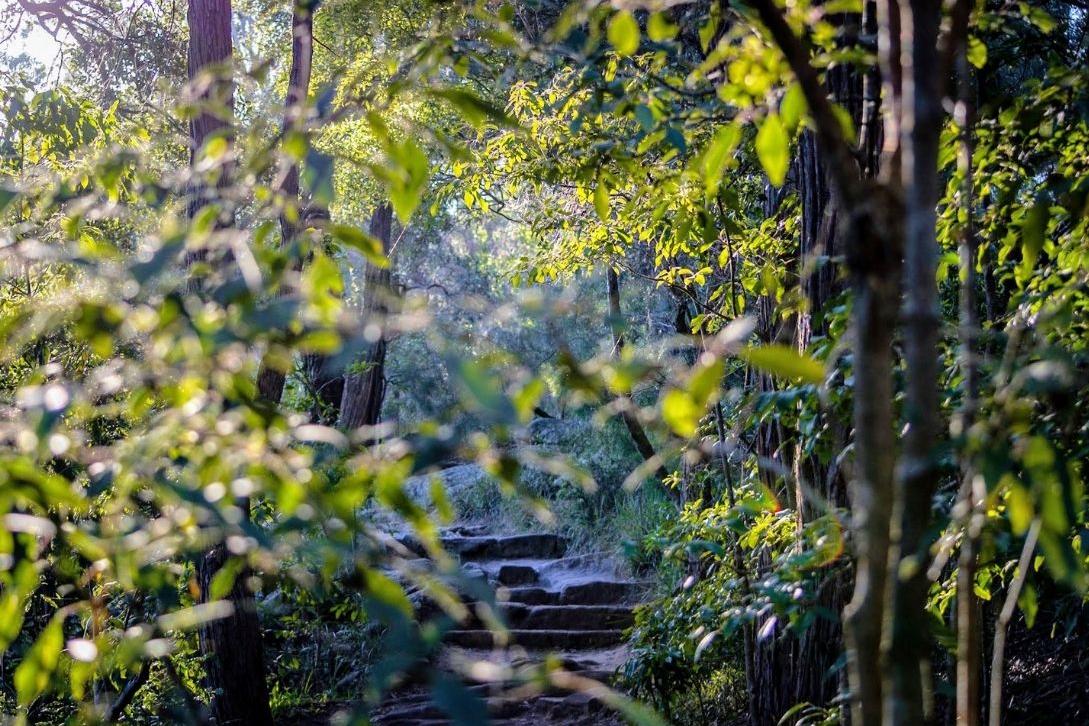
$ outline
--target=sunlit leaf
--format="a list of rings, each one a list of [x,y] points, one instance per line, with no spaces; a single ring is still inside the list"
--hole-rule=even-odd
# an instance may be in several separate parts
[[[619,55],[631,55],[637,51],[640,39],[640,32],[638,23],[630,10],[621,10],[613,15],[608,24],[607,37]]]
[[[755,146],[758,157],[772,185],[778,187],[784,183],[789,169],[790,160],[789,139],[779,115],[774,113],[768,115],[760,125],[755,140]]]
[[[330,227],[330,232],[335,239],[361,252],[370,263],[380,268],[388,268],[389,260],[384,252],[382,242],[373,236],[354,226],[335,224]]]
[[[977,37],[973,35],[968,37],[967,48],[967,59],[971,65],[978,69],[982,69],[986,65],[988,56],[987,46]]]
[[[753,366],[786,380],[804,383],[818,384],[822,382],[825,374],[823,365],[811,357],[785,345],[772,344],[763,346],[747,348],[741,351],[740,356]]]
[[[57,670],[64,645],[63,627],[64,615],[63,611],[54,615],[16,668],[13,677],[18,701],[20,705],[27,706],[46,690]]]

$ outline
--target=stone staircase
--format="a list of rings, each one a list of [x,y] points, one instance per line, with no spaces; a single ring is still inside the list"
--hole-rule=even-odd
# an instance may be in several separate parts
[[[448,531],[442,538],[447,551],[458,557],[467,576],[483,579],[495,590],[499,613],[508,629],[505,643],[475,616],[447,633],[438,663],[455,672],[496,673],[540,664],[547,656],[558,660],[567,672],[606,683],[628,656],[622,633],[633,622],[633,607],[644,594],[645,585],[619,576],[609,557],[594,555],[566,556],[567,544],[560,536],[544,533],[500,536],[487,534],[480,528],[462,527]],[[620,724],[620,719],[589,695],[556,689],[525,689],[523,683],[485,677],[465,681],[467,688],[484,700],[492,723],[522,726],[533,724]],[[427,688],[410,686],[391,693],[371,717],[374,724],[416,726],[450,723],[444,712],[433,703]]]

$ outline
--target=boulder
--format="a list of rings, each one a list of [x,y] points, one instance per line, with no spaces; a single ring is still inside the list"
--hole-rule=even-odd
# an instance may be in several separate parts
[[[428,508],[432,506],[431,496],[432,480],[436,477],[441,480],[448,499],[455,500],[463,494],[474,487],[487,485],[493,481],[492,477],[478,465],[473,463],[467,463],[450,467],[431,474],[412,476],[405,481],[405,492],[420,505]]]

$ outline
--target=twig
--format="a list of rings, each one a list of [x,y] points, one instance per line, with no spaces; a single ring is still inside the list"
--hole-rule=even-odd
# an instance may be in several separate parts
[[[1041,527],[1041,520],[1037,517],[1031,524],[1021,553],[1015,577],[1008,591],[995,627],[991,669],[989,726],[1001,726],[1002,692],[1004,669],[1004,657],[1008,627],[1014,613],[1020,593],[1027,578]]]
[[[139,690],[147,681],[150,674],[151,660],[145,660],[139,672],[128,681],[120,693],[116,702],[111,706],[107,715],[107,721],[113,723],[119,720]]]

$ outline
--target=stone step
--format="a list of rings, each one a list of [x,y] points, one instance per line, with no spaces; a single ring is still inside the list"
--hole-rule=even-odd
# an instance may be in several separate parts
[[[508,699],[486,699],[485,703],[493,724],[509,723],[524,726],[528,724],[553,724],[567,726],[574,724],[591,724],[614,723],[611,719],[607,721],[600,720],[601,715],[607,717],[612,714],[602,713],[604,707],[597,701],[581,694],[537,696],[525,701],[516,701]],[[452,722],[443,710],[430,702],[409,707],[400,707],[372,718],[371,723],[384,726],[429,726],[448,725]]]
[[[539,580],[539,574],[537,568],[531,565],[513,564],[504,564],[498,570],[496,574],[496,579],[499,584],[506,586],[524,586],[536,584]]]
[[[597,630],[625,628],[630,626],[635,619],[631,608],[626,606],[598,605],[541,605],[531,606],[519,604],[509,604],[502,607],[507,623],[513,628],[526,630],[535,629]]]
[[[619,643],[624,639],[622,629],[610,629],[577,630],[563,629],[540,629],[536,630],[516,629],[509,631],[513,643],[528,648],[571,650],[598,648]],[[496,646],[495,636],[491,631],[482,629],[448,630],[444,639],[447,643],[469,648],[487,648]]]
[[[567,545],[566,540],[558,535],[546,533],[532,533],[506,536],[460,536],[442,537],[442,543],[448,551],[466,561],[531,558],[559,558],[565,553]]]
[[[499,606],[499,611],[505,624],[512,629],[529,630],[590,630],[623,629],[631,626],[634,621],[634,612],[630,606],[618,605],[529,605],[521,603],[504,603]],[[482,621],[474,614],[459,628],[464,630],[484,628]]]
[[[506,593],[508,601],[532,605],[607,605],[637,602],[647,587],[642,583],[627,581],[589,581],[570,584],[557,588],[529,587],[520,587],[510,588]]]

